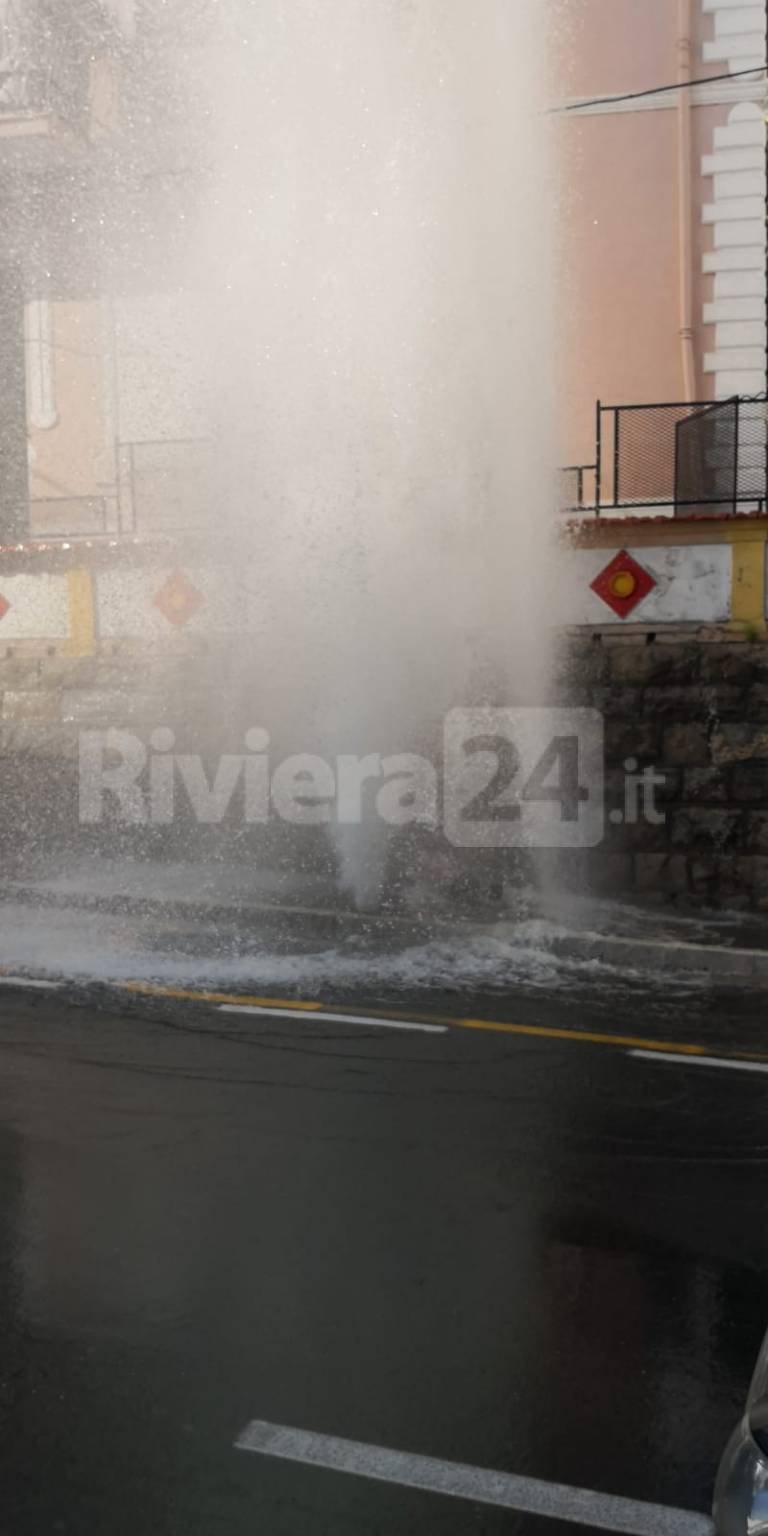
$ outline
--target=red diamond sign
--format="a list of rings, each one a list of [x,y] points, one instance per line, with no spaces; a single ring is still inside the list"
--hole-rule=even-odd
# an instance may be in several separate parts
[[[620,551],[590,585],[592,589],[621,619],[626,619],[657,585],[656,579],[625,551]]]
[[[5,617],[9,610],[11,605],[0,592],[0,622]]]
[[[182,571],[175,571],[168,578],[152,600],[168,622],[177,627],[184,627],[203,605],[205,599]]]

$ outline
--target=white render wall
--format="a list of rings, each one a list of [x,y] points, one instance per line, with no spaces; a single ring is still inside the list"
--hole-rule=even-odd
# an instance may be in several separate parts
[[[170,566],[166,567],[107,568],[97,571],[94,578],[97,634],[102,639],[135,638],[160,639],[184,632],[191,634],[231,634],[259,632],[263,622],[254,611],[254,605],[246,602],[235,571],[229,568],[210,565]],[[158,606],[155,600],[167,581],[177,574],[181,574],[203,601],[185,622],[175,626]]]
[[[712,226],[714,250],[704,256],[704,272],[713,275],[713,298],[704,305],[704,322],[714,326],[714,350],[705,355],[705,372],[714,375],[715,398],[726,398],[735,394],[758,394],[766,388],[766,157],[764,109],[756,102],[743,102],[732,108],[726,125],[715,128],[712,152],[703,157],[701,173],[712,181],[712,200],[703,206],[703,224]],[[765,5],[741,0],[702,0],[703,11],[714,17],[715,39],[703,45],[704,63],[719,64],[724,72],[764,68],[766,56]]]
[[[207,436],[210,429],[207,366],[199,320],[200,299],[188,292],[147,294],[119,299],[115,304],[115,373],[117,436],[122,443],[188,440]]]
[[[604,548],[567,550],[567,575],[558,622],[563,625],[610,625],[668,623],[720,623],[729,621],[731,612],[732,572],[732,547],[726,544],[683,546],[633,547],[630,543],[624,548],[657,582],[656,587],[635,608],[626,620],[619,617],[591,588],[591,584],[619,551]]]
[[[0,643],[5,645],[14,641],[43,638],[54,641],[66,639],[69,634],[69,597],[67,577],[63,574],[41,573],[0,573],[0,596],[9,606],[0,619]]]
[[[733,546],[728,543],[688,545],[621,546],[618,533],[615,547],[569,548],[564,552],[564,578],[559,587],[556,622],[562,626],[587,625],[602,626],[727,623],[732,614]],[[99,567],[92,573],[97,642],[137,639],[174,642],[184,636],[262,635],[269,653],[268,619],[254,604],[245,601],[237,570],[212,564],[128,566]],[[70,595],[67,573],[39,571],[0,574],[0,594],[10,606],[0,619],[0,644],[28,640],[65,641],[71,632]],[[623,620],[591,588],[592,583],[623,548],[654,579],[655,587]],[[177,625],[155,601],[170,580],[189,586],[199,603]]]
[[[590,587],[623,546],[617,542],[616,548],[568,549],[565,558],[566,579],[561,586],[559,625],[603,624],[726,623],[731,617],[733,552],[731,544],[632,547],[631,543],[623,547],[656,581],[655,589],[623,621]],[[176,628],[156,605],[154,598],[178,567],[159,568],[106,568],[95,574],[97,632],[102,639],[140,637],[160,640],[180,633],[220,635],[261,632],[264,622],[242,598],[235,571],[222,566],[181,566],[181,571],[204,601],[188,622]]]

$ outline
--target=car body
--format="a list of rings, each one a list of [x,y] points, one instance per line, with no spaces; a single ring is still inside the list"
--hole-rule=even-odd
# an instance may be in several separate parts
[[[720,1465],[715,1490],[713,1513],[717,1536],[768,1536],[768,1336],[766,1336],[752,1381],[744,1416],[730,1440]]]

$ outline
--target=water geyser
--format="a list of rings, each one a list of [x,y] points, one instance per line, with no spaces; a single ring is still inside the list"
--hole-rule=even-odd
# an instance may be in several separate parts
[[[277,746],[308,752],[391,754],[438,742],[441,716],[488,683],[504,701],[544,701],[553,610],[551,533],[555,444],[553,182],[547,114],[547,5],[535,0],[237,0],[219,7],[217,47],[205,57],[211,114],[211,167],[191,277],[204,290],[213,436],[218,446],[217,523],[234,554],[244,602],[254,607],[259,643],[245,679],[253,723],[268,727]],[[363,902],[375,899],[382,877],[387,830],[372,816],[361,826],[334,829],[341,881]]]

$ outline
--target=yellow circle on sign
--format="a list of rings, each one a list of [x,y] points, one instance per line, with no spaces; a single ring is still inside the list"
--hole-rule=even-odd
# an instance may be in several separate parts
[[[623,570],[616,573],[611,580],[611,590],[614,595],[619,598],[624,599],[631,597],[634,593],[637,586],[637,582],[636,578],[632,572],[628,570]]]

